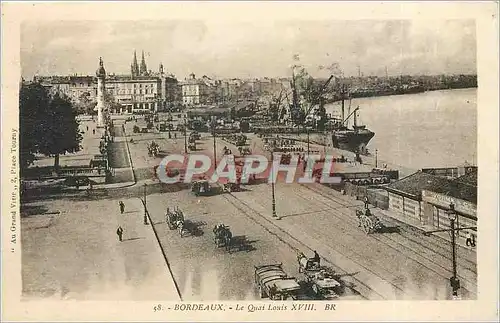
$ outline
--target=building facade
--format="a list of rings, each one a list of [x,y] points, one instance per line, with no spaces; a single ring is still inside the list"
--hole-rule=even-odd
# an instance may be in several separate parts
[[[187,106],[191,106],[195,105],[206,104],[208,100],[209,92],[209,88],[207,84],[202,80],[196,78],[195,74],[191,74],[189,78],[184,81],[181,85],[182,99],[182,103]]]
[[[458,167],[454,168],[425,169],[393,183],[386,187],[389,199],[389,210],[395,212],[408,219],[417,221],[423,225],[431,226],[437,229],[450,229],[450,221],[447,213],[450,209],[450,204],[454,204],[454,209],[457,216],[456,227],[476,227],[477,219],[477,167]],[[465,238],[465,230],[456,234]]]
[[[105,100],[112,113],[141,113],[162,111],[181,102],[180,89],[177,79],[173,76],[165,73],[161,63],[157,72],[148,71],[143,51],[140,65],[138,64],[135,50],[134,52],[130,75],[123,75],[107,74],[105,78]],[[39,81],[46,87],[53,91],[57,91],[67,95],[73,102],[78,102],[84,99],[97,102],[97,96],[98,80],[97,76],[82,76],[74,75],[72,76],[61,76],[35,77],[34,81]]]

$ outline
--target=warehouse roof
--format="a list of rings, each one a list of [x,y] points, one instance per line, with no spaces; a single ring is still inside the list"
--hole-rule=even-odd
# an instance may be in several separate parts
[[[474,174],[472,173],[467,174],[455,179],[450,179],[425,173],[419,171],[388,185],[387,190],[394,193],[401,193],[404,195],[409,195],[421,200],[422,194],[422,190],[426,190],[446,195],[474,203],[477,204],[477,172],[476,175],[475,185],[474,182]]]

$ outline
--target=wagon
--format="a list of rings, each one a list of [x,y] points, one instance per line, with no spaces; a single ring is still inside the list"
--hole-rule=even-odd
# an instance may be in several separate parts
[[[225,225],[221,224],[216,226],[215,226],[213,230],[214,236],[214,242],[217,248],[224,246],[226,250],[230,251],[232,238],[232,233],[229,227]]]
[[[249,147],[247,147],[239,146],[238,149],[241,155],[245,156],[246,155],[251,155],[251,151]]]
[[[183,212],[179,209],[174,209],[174,211],[170,211],[169,207],[168,209],[167,207],[166,217],[166,221],[168,226],[170,230],[173,230],[178,228],[178,224],[184,222],[184,216]]]
[[[341,284],[335,279],[333,274],[329,273],[326,269],[319,269],[321,270],[305,271],[304,273],[305,279],[307,283],[311,288],[315,295],[317,297],[321,299],[334,299],[339,297],[338,289],[341,287]]]
[[[319,270],[320,268],[320,263],[311,258],[307,258],[304,254],[300,253],[297,257],[298,262],[299,266],[299,273],[306,272],[304,271]]]
[[[229,193],[233,192],[237,192],[241,190],[241,187],[239,183],[229,183],[231,182],[223,184],[223,191],[225,192],[229,192]]]
[[[295,277],[289,277],[284,271],[281,263],[277,264],[272,264],[255,266],[255,283],[261,298],[269,297],[270,300],[293,300],[297,299],[297,295],[301,288]]]
[[[199,181],[195,181],[192,183],[191,190],[196,196],[209,194],[211,190],[210,183],[206,180],[197,180]]]
[[[370,234],[380,230],[381,228],[382,230],[383,225],[379,218],[372,214],[369,209],[365,209],[365,213],[364,211],[358,209],[357,211],[356,209],[356,215],[358,219],[358,227],[360,227],[364,230],[366,234]]]
[[[334,299],[338,297],[338,288],[342,286],[327,269],[323,267],[321,267],[319,262],[307,257],[300,252],[297,258],[299,265],[299,272],[304,274],[305,281],[314,293],[315,297],[322,299]]]

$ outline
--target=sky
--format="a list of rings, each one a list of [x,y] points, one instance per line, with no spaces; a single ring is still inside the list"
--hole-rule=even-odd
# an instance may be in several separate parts
[[[329,70],[319,68],[337,63],[345,76],[362,74],[384,76],[387,69],[388,75],[455,74],[465,74],[476,73],[476,29],[474,20],[360,20],[302,21],[298,20],[282,21],[249,22],[168,20],[170,21],[68,21],[25,23],[21,26],[21,64],[22,76],[29,80],[35,75],[94,75],[101,56],[108,73],[129,74],[134,50],[137,50],[139,64],[142,49],[144,50],[148,68],[157,72],[160,62],[164,64],[164,69],[182,79],[193,73],[218,78],[283,77],[290,76],[295,54],[299,56],[299,61],[314,77],[328,77]]]

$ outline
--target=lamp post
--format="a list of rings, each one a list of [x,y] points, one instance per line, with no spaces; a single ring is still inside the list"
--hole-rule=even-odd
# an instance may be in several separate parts
[[[307,133],[307,155],[309,158],[310,150],[310,127],[306,127]]]
[[[148,225],[147,212],[147,185],[145,182],[144,187],[144,225]]]
[[[276,212],[275,190],[274,177],[274,148],[271,152],[271,166],[272,192],[272,217],[278,219]]]
[[[453,271],[453,275],[450,279],[450,283],[452,288],[452,294],[454,298],[458,297],[458,291],[460,287],[460,283],[457,277],[456,254],[455,228],[455,222],[457,218],[457,215],[454,208],[454,203],[450,203],[449,209],[446,213],[450,221],[452,244],[452,253]]]
[[[184,144],[185,154],[187,154],[188,153],[187,148],[187,124],[186,117],[184,117]]]
[[[216,159],[216,121],[215,117],[212,118],[213,136],[213,143],[214,161],[214,173],[216,169],[217,168],[216,161],[217,157]]]
[[[477,226],[463,227],[455,228],[455,223],[457,219],[457,214],[455,211],[455,205],[450,202],[449,209],[446,213],[450,222],[450,229],[441,229],[423,232],[427,236],[432,233],[441,232],[447,232],[451,233],[452,253],[452,263],[453,267],[452,269],[453,275],[450,279],[450,284],[452,288],[452,293],[453,299],[457,299],[459,295],[458,294],[460,287],[460,282],[457,276],[456,246],[456,232],[463,230],[468,230],[470,229],[477,230]]]
[[[378,149],[376,149],[375,152],[375,168],[378,168]]]

